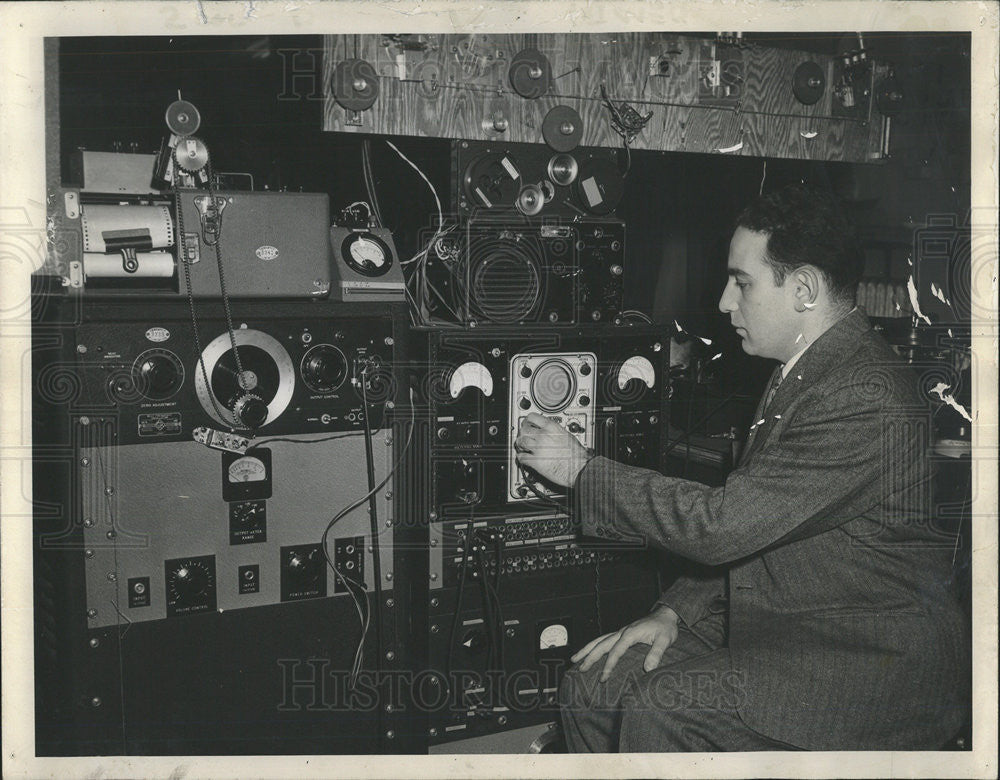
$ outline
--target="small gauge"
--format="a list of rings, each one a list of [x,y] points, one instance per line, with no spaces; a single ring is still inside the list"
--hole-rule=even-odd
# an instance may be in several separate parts
[[[341,249],[345,262],[355,271],[365,276],[374,277],[382,276],[388,272],[393,262],[392,251],[384,241],[371,233],[365,232],[352,232],[344,239]]]
[[[561,624],[551,624],[543,629],[539,636],[539,650],[547,650],[555,648],[562,648],[567,646],[569,641],[567,628]]]
[[[267,470],[265,464],[260,460],[251,456],[245,456],[234,461],[228,468],[228,477],[231,482],[239,483],[246,482],[256,482],[265,480],[267,475]]]

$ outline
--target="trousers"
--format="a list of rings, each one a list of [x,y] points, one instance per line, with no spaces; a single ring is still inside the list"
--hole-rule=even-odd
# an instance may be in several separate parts
[[[562,723],[569,752],[671,752],[784,750],[797,748],[753,731],[742,722],[737,711],[746,687],[743,675],[732,668],[729,650],[725,645],[725,616],[719,613],[698,622],[694,633],[681,623],[677,639],[665,652],[658,667],[646,673],[642,666],[650,645],[640,643],[630,647],[618,662],[607,682],[600,683],[603,658],[583,673],[576,665],[564,675],[559,691]]]

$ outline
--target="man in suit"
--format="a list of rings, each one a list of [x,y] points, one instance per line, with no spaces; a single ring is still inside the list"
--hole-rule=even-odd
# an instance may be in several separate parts
[[[968,693],[968,640],[965,620],[950,586],[951,541],[935,527],[926,454],[929,423],[916,380],[853,304],[863,262],[853,230],[831,194],[796,185],[760,198],[740,215],[730,246],[727,283],[718,307],[730,317],[746,352],[779,362],[758,410],[741,461],[719,488],[620,464],[588,452],[558,424],[536,414],[525,419],[515,443],[520,463],[556,484],[569,487],[583,534],[609,539],[638,538],[694,562],[696,567],[666,590],[647,617],[589,642],[572,657],[579,665],[566,674],[560,693],[567,744],[575,752],[805,749],[939,749],[962,725]]]

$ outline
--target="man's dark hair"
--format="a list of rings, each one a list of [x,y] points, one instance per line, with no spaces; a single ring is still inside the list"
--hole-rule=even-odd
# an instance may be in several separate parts
[[[776,284],[782,285],[787,274],[804,265],[810,265],[820,270],[830,288],[832,297],[843,306],[854,306],[856,291],[864,269],[864,257],[858,241],[855,228],[842,209],[836,196],[830,191],[793,184],[762,196],[745,208],[737,219],[736,225],[750,230],[769,234],[767,245],[768,260],[772,267]]]

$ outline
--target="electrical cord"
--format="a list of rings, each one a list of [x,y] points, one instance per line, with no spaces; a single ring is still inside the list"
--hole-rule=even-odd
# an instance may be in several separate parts
[[[396,458],[390,470],[383,480],[366,494],[342,509],[327,523],[321,538],[321,546],[328,565],[340,581],[344,583],[355,602],[360,618],[365,615],[361,620],[362,631],[355,658],[362,660],[357,665],[358,671],[363,660],[363,649],[370,622],[370,611],[367,604],[367,594],[362,598],[365,607],[363,611],[355,593],[347,583],[352,582],[357,583],[344,577],[336,568],[328,547],[329,534],[335,525],[348,514],[365,503],[388,483],[398,469],[412,442],[415,425],[415,407],[412,388],[410,394],[410,415],[407,439]],[[355,673],[352,677],[353,684],[356,684],[357,676]],[[377,577],[381,577],[381,572],[377,571]],[[373,550],[377,547],[373,541]]]
[[[445,672],[446,678],[445,682],[446,690],[450,696],[451,690],[453,648],[457,634],[457,629],[460,619],[466,580],[466,575],[470,549],[472,542],[472,530],[474,517],[470,508],[469,534],[465,537],[465,541],[459,573],[459,579],[454,610],[447,647],[445,663]]]
[[[536,497],[545,503],[555,507],[567,514],[571,514],[569,506],[541,492],[536,485],[536,481],[528,475],[526,468],[522,464],[518,463],[518,468],[524,483]]]
[[[376,671],[381,673],[383,643],[382,630],[382,605],[381,564],[377,504],[375,497],[374,455],[369,411],[370,407],[367,396],[368,372],[371,364],[366,364],[361,371],[361,386],[364,409],[364,433],[367,481],[369,488],[369,521],[372,543],[374,592],[375,596],[375,610],[376,664]]]

